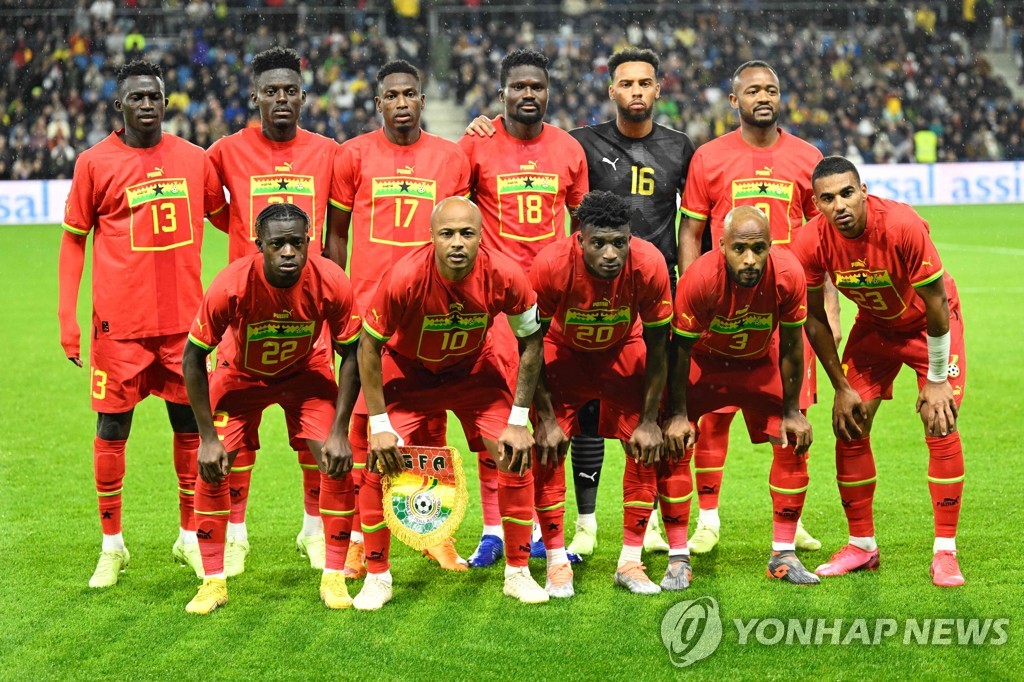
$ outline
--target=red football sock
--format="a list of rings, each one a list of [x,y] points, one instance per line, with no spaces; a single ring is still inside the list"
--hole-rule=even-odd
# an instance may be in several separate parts
[[[654,501],[657,494],[657,472],[655,467],[645,467],[627,455],[623,479],[624,514],[623,519],[623,545],[634,547],[642,546],[647,524],[654,505]]]
[[[94,441],[94,474],[102,532],[106,535],[116,535],[122,531],[122,492],[126,466],[125,460],[126,440],[105,440],[95,436]]]
[[[359,501],[361,520],[361,528],[364,539],[368,572],[377,574],[387,572],[390,566],[389,559],[391,533],[383,518],[383,495],[381,487],[381,474],[365,470],[360,488]]]
[[[485,450],[477,453],[478,459],[478,470],[481,505],[484,525],[496,526],[501,524],[501,515],[498,502],[498,470],[495,462],[488,452]]]
[[[683,458],[673,463],[671,459],[663,460],[658,467],[657,487],[663,523],[670,551],[685,549],[687,545],[688,523],[690,515],[693,492],[693,482],[690,466],[693,450],[689,449]]]
[[[229,521],[234,524],[240,524],[245,522],[246,511],[252,471],[255,465],[256,451],[241,448],[237,453],[228,477],[228,483],[230,495],[230,514]]]
[[[368,418],[366,414],[353,413],[350,421],[349,432],[349,438],[353,453],[353,469],[351,474],[353,483],[354,494],[356,502],[355,507],[356,511],[352,521],[352,530],[361,532],[360,491],[363,480],[368,450]]]
[[[929,452],[928,478],[934,516],[935,532],[936,537],[951,538],[955,537],[960,513],[965,471],[963,449],[958,431],[943,437],[925,437]]]
[[[709,413],[701,417],[699,424],[700,430],[693,457],[699,508],[704,509],[713,509],[719,507],[719,498],[729,442],[729,429],[735,413],[722,414]]]
[[[198,433],[175,433],[173,437],[173,446],[174,466],[178,481],[180,527],[188,532],[196,530],[194,511],[195,482],[197,475],[197,452],[200,440]]]
[[[307,447],[296,450],[299,465],[302,471],[304,504],[305,513],[311,516],[319,516],[319,501],[321,477],[316,461],[311,451]]]
[[[843,507],[848,520],[849,534],[856,537],[868,537],[874,535],[872,503],[876,485],[876,470],[869,436],[847,442],[840,439],[836,440],[836,456],[837,480]]]
[[[533,521],[533,511],[531,503],[534,494],[533,489],[534,484],[532,472],[528,470],[524,476],[498,471],[498,500],[504,536],[507,565],[513,567],[523,567],[527,566],[529,556]]]
[[[326,568],[340,571],[344,569],[355,510],[355,501],[351,476],[346,476],[339,480],[330,477],[322,472],[319,487],[319,512],[323,519],[326,548]]]
[[[224,574],[224,556],[227,524],[230,512],[230,499],[229,486],[226,479],[217,484],[210,484],[198,476],[196,480],[195,510],[197,525],[197,533],[205,575]]]
[[[773,458],[769,479],[769,485],[773,508],[773,542],[793,544],[798,522],[801,515],[809,480],[807,465],[807,456],[797,456],[792,445],[786,448],[772,444]]]
[[[534,507],[546,550],[558,549],[565,547],[564,534],[564,523],[566,492],[564,460],[555,467],[547,466],[541,467],[535,457],[533,464],[534,490]]]

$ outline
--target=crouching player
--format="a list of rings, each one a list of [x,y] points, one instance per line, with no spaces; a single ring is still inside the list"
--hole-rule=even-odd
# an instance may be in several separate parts
[[[288,418],[300,426],[296,436],[303,438],[317,458],[321,474],[319,501],[325,534],[338,541],[328,544],[320,594],[330,608],[351,607],[343,574],[354,506],[351,472],[352,454],[346,431],[358,388],[355,347],[360,331],[360,317],[354,313],[352,288],[342,269],[328,259],[315,255],[307,259],[309,216],[291,203],[268,205],[256,219],[258,253],[237,259],[216,277],[204,297],[185,348],[183,368],[189,399],[200,430],[196,500],[197,530],[206,578],[187,608],[188,613],[206,614],[227,602],[224,555],[230,500],[227,476],[239,449],[259,450],[258,429],[264,408],[279,403]],[[330,372],[314,361],[313,346],[325,326],[342,358],[339,374],[341,391]],[[206,371],[206,356],[226,335],[236,343],[231,364],[218,366],[210,380]]]
[[[481,247],[481,211],[466,198],[452,197],[438,203],[431,218],[431,243],[417,248],[399,260],[383,278],[364,317],[364,332],[359,347],[359,370],[369,415],[370,445],[359,501],[368,568],[365,584],[354,600],[355,609],[379,610],[393,596],[389,560],[390,533],[383,521],[381,477],[399,472],[402,466],[397,447],[401,436],[407,438],[446,410],[454,412],[466,429],[476,429],[498,467],[498,501],[506,544],[505,594],[526,603],[546,602],[550,595],[532,579],[527,566],[532,522],[533,477],[529,468],[533,438],[525,425],[543,359],[543,342],[534,293],[525,274],[512,259]],[[504,313],[521,344],[514,402],[503,367],[493,352],[488,331],[496,315]]]
[[[964,477],[964,456],[956,419],[965,388],[966,362],[962,317],[955,283],[943,267],[925,221],[908,205],[868,195],[855,166],[843,157],[827,157],[817,164],[812,176],[813,198],[821,214],[805,225],[792,248],[805,268],[808,284],[808,335],[836,392],[833,412],[838,487],[849,527],[849,542],[815,571],[821,576],[836,576],[879,567],[872,511],[876,472],[870,440],[871,426],[882,400],[892,399],[893,381],[904,364],[915,370],[919,388],[917,407],[925,426],[925,440],[929,451],[928,478],[934,517],[935,535],[931,573],[935,586],[954,587],[965,584],[956,555],[955,536],[958,524]],[[827,275],[840,292],[858,305],[858,315],[840,362],[823,309],[821,288]]]
[[[688,463],[697,434],[693,425],[704,414],[728,406],[742,408],[752,443],[771,441],[774,455],[768,482],[774,511],[772,551],[768,563],[768,576],[796,584],[819,584],[820,579],[804,567],[795,554],[795,536],[808,484],[806,455],[812,439],[812,429],[798,405],[804,365],[802,326],[806,319],[806,280],[800,263],[787,251],[773,248],[768,219],[759,208],[743,206],[732,209],[725,219],[720,249],[703,254],[685,272],[677,290],[673,322],[674,340],[670,387],[670,414],[664,425],[667,451]]]
[[[536,509],[548,551],[548,592],[553,596],[573,596],[572,572],[566,560],[561,527],[564,512],[565,490],[563,460],[566,438],[581,432],[577,414],[582,406],[593,400],[599,401],[598,435],[621,440],[628,454],[624,476],[624,542],[614,582],[637,594],[656,594],[662,590],[647,577],[641,559],[646,525],[658,495],[670,546],[669,568],[661,585],[667,589],[685,589],[689,584],[689,567],[686,555],[686,524],[692,487],[687,464],[661,458],[663,440],[657,414],[666,379],[668,331],[672,313],[669,277],[664,258],[650,242],[631,238],[631,204],[611,192],[597,191],[586,194],[576,213],[582,229],[572,238],[553,243],[538,254],[529,276],[537,294],[542,324],[548,331],[545,338],[545,368],[534,400],[538,461],[535,465]]]

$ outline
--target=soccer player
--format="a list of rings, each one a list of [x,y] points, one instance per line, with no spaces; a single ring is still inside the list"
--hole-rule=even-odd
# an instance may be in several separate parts
[[[343,573],[354,505],[351,475],[352,455],[346,429],[358,389],[355,344],[360,334],[360,317],[354,311],[351,285],[341,268],[324,258],[309,255],[309,217],[301,208],[286,202],[265,207],[256,218],[258,252],[235,260],[216,277],[206,293],[191,328],[182,363],[188,395],[200,431],[196,509],[205,580],[185,611],[203,615],[228,602],[224,554],[230,502],[229,472],[241,448],[259,449],[258,429],[263,410],[274,403],[280,405],[317,458],[320,477],[318,502],[327,532],[341,540],[328,554],[319,592],[329,608],[351,607]],[[325,327],[341,357],[340,387],[334,382],[333,369],[321,362],[315,344]],[[207,355],[225,339],[235,346],[229,363],[219,361],[211,377],[206,370]]]
[[[880,401],[892,398],[893,382],[903,364],[913,368],[920,392],[916,406],[925,426],[925,440],[929,451],[928,480],[933,507],[935,535],[931,573],[935,586],[954,587],[965,583],[957,559],[955,539],[963,489],[965,460],[956,421],[965,389],[966,367],[962,318],[956,285],[944,268],[930,236],[928,225],[910,206],[869,195],[854,165],[842,157],[827,157],[815,167],[812,178],[815,202],[821,214],[804,227],[793,248],[807,272],[809,317],[806,331],[836,392],[833,413],[838,487],[849,527],[849,542],[816,571],[820,576],[836,576],[859,570],[875,570],[879,564],[879,551],[875,540],[872,507],[877,475],[869,436]],[[840,361],[823,306],[821,288],[827,276],[859,309]]]
[[[456,144],[421,130],[420,117],[425,105],[418,69],[402,59],[383,65],[376,74],[377,94],[375,101],[383,121],[382,128],[347,141],[337,153],[329,209],[331,229],[327,236],[327,252],[336,263],[347,268],[353,284],[357,310],[368,309],[381,274],[406,253],[430,242],[430,215],[437,202],[450,196],[469,196],[469,165],[465,155]],[[353,475],[357,495],[366,459],[368,426],[365,402],[360,398],[355,407],[350,433],[356,463]],[[452,540],[424,552],[447,570],[466,571],[467,563],[457,553]],[[361,579],[366,573],[362,532],[354,532],[349,547],[348,577]],[[441,415],[415,438],[418,445],[444,445],[447,417]],[[349,243],[353,254],[348,259]]]
[[[734,71],[730,104],[739,112],[740,128],[701,146],[692,159],[680,210],[679,263],[683,271],[699,257],[702,232],[710,225],[712,244],[717,245],[723,232],[725,215],[735,206],[756,206],[768,216],[771,226],[773,244],[786,249],[805,220],[816,214],[810,184],[810,173],[822,155],[815,147],[784,131],[777,125],[781,100],[781,86],[776,72],[764,61],[748,61]],[[736,410],[730,408],[704,415],[694,456],[697,492],[700,510],[697,528],[689,544],[693,553],[707,553],[718,543],[720,532],[719,497],[728,446],[729,428]],[[816,399],[815,362],[809,346],[805,349],[807,374],[800,400],[800,409],[807,409]],[[799,525],[796,543],[801,549],[816,550],[821,545]],[[829,303],[833,331],[839,333],[838,305],[835,292],[830,292]]]
[[[253,90],[249,98],[260,114],[260,128],[246,128],[213,144],[207,153],[231,199],[229,234],[229,262],[256,252],[255,218],[267,205],[289,203],[301,208],[310,218],[311,251],[317,255],[323,250],[323,235],[337,145],[334,141],[302,129],[297,122],[307,94],[302,87],[301,61],[295,50],[276,47],[257,54],[252,61]],[[325,552],[323,527],[318,508],[319,472],[313,455],[295,434],[298,424],[287,421],[290,442],[297,455],[303,478],[304,504],[303,526],[296,539],[296,550],[308,557],[312,568],[323,569]],[[227,575],[232,576],[242,573],[249,546],[245,515],[251,475],[257,453],[243,448],[234,461],[230,479],[232,499],[227,551]],[[333,354],[328,339],[318,340],[319,357],[325,365],[333,365]],[[217,362],[233,361],[229,354],[235,345],[229,340],[218,353]]]
[[[438,203],[431,220],[431,244],[419,247],[401,259],[384,275],[364,318],[364,330],[359,349],[359,367],[365,400],[370,414],[370,449],[359,497],[368,563],[368,575],[353,605],[360,610],[378,610],[392,598],[392,578],[388,559],[391,534],[383,522],[381,476],[400,472],[401,462],[396,446],[446,410],[452,410],[464,425],[477,431],[498,469],[498,498],[507,546],[504,593],[528,604],[547,601],[550,595],[533,580],[528,568],[533,480],[530,468],[532,437],[525,424],[543,359],[543,342],[534,293],[524,272],[510,259],[481,245],[481,213],[470,200],[455,196]],[[521,344],[514,398],[509,389],[509,372],[494,354],[488,329],[498,314],[503,314]]]
[[[94,450],[94,470],[103,538],[100,559],[88,585],[97,588],[114,586],[131,559],[122,536],[122,498],[126,448],[135,406],[150,393],[165,400],[173,435],[173,458],[179,493],[180,531],[172,555],[203,577],[193,515],[196,450],[199,444],[196,423],[187,401],[180,360],[188,326],[202,296],[201,253],[205,214],[223,213],[226,201],[200,148],[160,130],[166,103],[161,68],[146,61],[132,61],[117,70],[114,109],[121,113],[125,125],[79,157],[66,206],[59,264],[59,316],[61,344],[69,361],[81,368],[80,329],[75,316],[89,233],[93,233],[93,311],[90,351],[92,409],[98,413]]]
[[[565,498],[564,472],[560,457],[564,453],[565,435],[580,432],[579,408],[597,400],[597,436],[621,439],[627,454],[624,479],[624,542],[614,582],[638,594],[655,594],[661,591],[646,575],[641,557],[645,528],[659,492],[671,544],[669,568],[661,585],[667,589],[685,589],[689,583],[689,567],[686,552],[686,519],[689,515],[690,492],[680,492],[691,483],[688,466],[660,458],[663,440],[657,417],[666,380],[668,334],[672,305],[668,271],[662,253],[646,240],[630,238],[633,209],[628,201],[610,192],[594,191],[586,195],[576,213],[582,227],[572,238],[549,245],[536,257],[530,276],[536,293],[545,337],[545,368],[535,396],[535,436],[539,453],[534,469],[536,507],[548,554],[548,592],[553,596],[572,596],[572,572],[566,559],[561,528]]]
[[[694,146],[686,134],[653,122],[654,105],[660,94],[658,72],[660,61],[655,53],[646,49],[628,48],[615,53],[608,60],[609,96],[616,106],[615,120],[568,131],[582,146],[586,154],[590,189],[610,191],[629,200],[631,206],[630,233],[654,244],[664,257],[673,285],[678,255],[677,230],[677,198],[682,195]],[[578,517],[569,552],[591,555],[597,542],[596,501],[604,453],[604,440],[596,436],[597,403],[589,403],[580,411],[581,432],[573,437],[571,452]],[[653,513],[643,542],[647,550],[665,551],[669,549],[657,528],[658,516]]]
[[[511,258],[527,273],[537,253],[548,243],[566,237],[566,207],[573,211],[588,191],[586,157],[578,142],[565,132],[544,122],[550,92],[546,56],[533,50],[519,49],[509,52],[501,62],[499,76],[504,113],[483,127],[479,118],[458,143],[470,160],[472,196],[483,215],[484,245]],[[478,448],[484,527],[480,544],[469,561],[472,566],[491,566],[501,555],[500,524],[495,504],[497,468],[482,448]],[[515,341],[504,324],[494,326],[496,353],[507,366],[514,367],[516,360]],[[539,541],[536,545],[540,556],[544,555]]]
[[[728,406],[742,408],[752,442],[772,442],[773,458],[769,479],[773,511],[773,541],[767,571],[769,577],[796,584],[819,584],[820,579],[804,567],[795,554],[795,535],[808,484],[807,452],[812,440],[812,430],[798,404],[804,365],[803,327],[807,308],[806,280],[800,264],[791,253],[774,245],[768,218],[760,208],[739,205],[725,216],[719,249],[702,255],[685,271],[677,289],[673,320],[674,348],[669,380],[670,408],[663,427],[668,452],[682,458],[688,479],[691,448],[697,435],[694,425],[703,414]],[[692,493],[692,483],[684,491]],[[688,524],[688,515],[680,523]]]

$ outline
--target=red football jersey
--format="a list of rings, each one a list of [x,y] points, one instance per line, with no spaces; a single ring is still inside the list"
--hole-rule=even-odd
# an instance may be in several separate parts
[[[512,258],[528,272],[537,253],[550,242],[566,237],[565,207],[576,208],[589,190],[587,160],[582,146],[566,132],[545,123],[541,134],[533,140],[518,140],[506,131],[499,115],[494,121],[496,132],[492,138],[465,135],[458,143],[469,158],[473,196],[483,215],[484,243]]]
[[[189,333],[192,342],[208,350],[215,348],[227,332],[231,345],[229,371],[259,379],[287,377],[309,369],[316,355],[312,350],[325,325],[334,341],[343,344],[351,343],[359,337],[361,320],[355,309],[351,285],[341,267],[318,255],[310,255],[297,284],[285,289],[274,287],[266,280],[262,254],[257,253],[235,260],[216,276],[203,299]],[[218,357],[219,372],[225,359]]]
[[[440,273],[436,265],[433,245],[429,244],[416,249],[401,259],[384,275],[364,316],[363,326],[367,332],[384,341],[392,352],[419,363],[432,372],[438,373],[462,366],[470,366],[491,343],[487,332],[497,314],[520,315],[536,303],[536,296],[526,276],[516,264],[503,255],[481,247],[471,273],[459,282],[448,281]]]
[[[342,145],[336,160],[330,199],[332,205],[351,213],[351,253],[348,270],[355,292],[358,310],[368,306],[382,274],[410,250],[430,242],[430,217],[436,203],[453,195],[469,196],[469,163],[463,151],[455,143],[422,131],[418,141],[406,147],[389,142],[382,128],[349,140]]]
[[[548,246],[539,253],[530,272],[530,280],[536,293],[541,320],[551,322],[547,337],[555,342],[580,351],[603,351],[621,344],[629,338],[643,335],[637,319],[649,327],[667,325],[671,320],[673,310],[668,272],[664,257],[655,246],[637,237],[631,238],[629,256],[618,276],[610,280],[602,279],[591,274],[584,265],[582,248],[575,236]]]
[[[206,162],[202,148],[165,132],[156,147],[141,149],[128,146],[119,137],[120,129],[78,157],[66,206],[63,228],[81,236],[93,232],[92,296],[94,333],[113,339],[132,339],[186,332],[202,297],[201,252],[205,213],[215,212],[225,205],[224,195],[211,166]]]
[[[262,210],[272,203],[292,203],[305,211],[311,219],[311,253],[321,253],[323,246],[323,236],[337,144],[332,140],[299,128],[293,140],[281,143],[268,140],[258,128],[246,128],[214,143],[207,152],[222,183],[230,193],[229,261],[257,252],[255,245],[255,219]]]
[[[719,249],[703,254],[686,271],[678,284],[673,319],[673,331],[680,336],[698,339],[693,352],[744,359],[757,359],[766,356],[771,348],[777,326],[802,326],[806,320],[806,280],[799,261],[786,250],[772,249],[759,282],[753,287],[739,286],[727,274],[724,256]]]
[[[804,267],[809,288],[815,289],[823,286],[826,275],[831,278],[838,290],[858,306],[857,321],[870,323],[894,331],[919,331],[925,326],[925,305],[913,289],[945,276],[951,309],[958,303],[951,277],[944,270],[938,253],[931,239],[928,223],[906,204],[869,195],[867,199],[867,222],[864,232],[855,239],[845,238],[820,215],[806,225],[793,246],[793,251]]]
[[[780,136],[775,144],[767,148],[752,147],[743,140],[740,131],[736,130],[706,143],[698,148],[691,161],[680,210],[692,218],[709,221],[713,248],[717,247],[724,228],[724,218],[734,206],[749,205],[762,209],[769,218],[773,244],[789,244],[804,221],[816,215],[811,184],[811,176],[816,165],[822,158],[821,151],[808,143],[779,129]]]

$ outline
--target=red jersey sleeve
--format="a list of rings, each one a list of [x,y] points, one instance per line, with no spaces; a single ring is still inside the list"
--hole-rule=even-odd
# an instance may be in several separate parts
[[[355,151],[355,145],[346,143],[341,146],[335,157],[332,183],[329,196],[329,203],[337,208],[351,213],[355,202],[356,187],[355,185],[358,172],[358,161]]]
[[[674,333],[687,338],[696,339],[700,338],[706,327],[699,314],[705,307],[705,293],[709,290],[702,267],[695,267],[702,263],[700,257],[683,275],[678,284],[673,313],[672,328]]]
[[[74,167],[72,184],[65,206],[64,229],[74,234],[86,236],[95,225],[96,219],[96,202],[94,196],[94,182],[89,155],[82,155]]]
[[[340,268],[331,268],[325,277],[325,284],[328,288],[329,296],[325,297],[325,316],[328,323],[332,339],[336,344],[347,345],[354,343],[358,340],[362,327],[362,319],[356,310],[353,289],[350,281]]]
[[[939,254],[931,239],[928,223],[911,209],[908,209],[901,232],[901,238],[897,246],[897,252],[901,261],[905,264],[911,284],[915,288],[926,285],[942,277],[944,270]]]
[[[475,188],[479,180],[479,166],[472,160],[473,156],[476,137],[465,133],[459,140],[457,144],[467,158],[468,178],[468,189],[471,193]],[[498,121],[495,118],[492,123]]]
[[[694,219],[704,221],[708,219],[711,207],[704,165],[704,156],[702,149],[698,149],[692,158],[689,167],[680,208],[681,212]]]
[[[204,179],[205,183],[204,192],[204,213],[209,216],[215,215],[224,211],[227,205],[221,181],[208,155],[204,155]]]
[[[807,289],[820,289],[824,284],[827,274],[825,265],[821,256],[820,231],[823,227],[824,218],[819,216],[799,230],[796,237],[790,245],[790,253],[795,256],[802,267],[804,272]]]
[[[188,337],[191,342],[210,352],[218,345],[227,329],[233,313],[233,305],[235,289],[232,274],[236,269],[230,268],[221,272],[213,281],[203,298],[197,315],[191,326]]]
[[[396,331],[400,320],[402,311],[406,309],[403,294],[403,288],[395,281],[393,268],[384,274],[375,292],[370,305],[363,314],[362,323],[363,330],[380,340],[386,342]]]
[[[671,293],[669,274],[664,260],[659,253],[657,258],[646,258],[642,265],[642,284],[637,293],[638,313],[644,327],[654,327],[666,325],[672,321],[674,314]]]
[[[472,173],[468,156],[465,151],[460,147],[458,156],[458,169],[456,185],[454,196],[470,197],[471,189]]]
[[[516,266],[511,264],[506,270],[504,289],[504,299],[501,311],[509,316],[520,315],[529,309],[538,302],[538,298],[526,274]]]
[[[807,290],[806,279],[800,264],[791,254],[781,250],[777,253],[773,250],[772,257],[775,262],[776,274],[776,286],[779,299],[779,324],[783,326],[794,327],[803,325],[806,321],[807,313]]]
[[[571,165],[572,183],[566,193],[566,205],[573,209],[580,205],[584,197],[589,191],[589,171],[585,152],[580,144],[573,138],[566,135],[573,154],[573,161]]]

